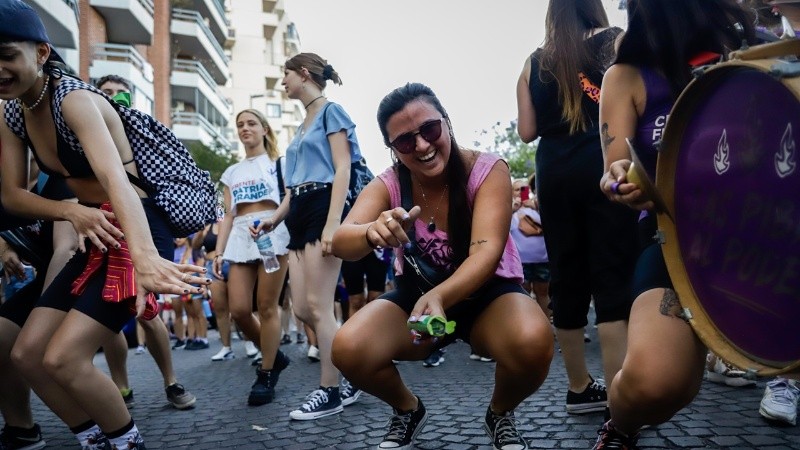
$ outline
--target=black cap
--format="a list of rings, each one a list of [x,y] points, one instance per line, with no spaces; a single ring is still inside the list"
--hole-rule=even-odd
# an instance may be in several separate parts
[[[26,3],[20,0],[0,0],[0,37],[12,41],[44,42],[49,44],[50,40],[43,23],[35,10]],[[53,48],[51,44],[51,59],[61,62],[64,61]]]

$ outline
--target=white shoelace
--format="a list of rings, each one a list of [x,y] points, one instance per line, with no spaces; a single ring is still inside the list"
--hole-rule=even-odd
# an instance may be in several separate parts
[[[405,440],[408,430],[408,426],[410,423],[412,418],[413,412],[401,415],[397,414],[393,415],[388,422],[389,430],[384,439],[387,441],[395,441],[399,442]]]
[[[328,395],[324,390],[318,389],[310,393],[306,398],[307,402],[302,405],[301,408],[306,411],[313,411],[315,410],[328,401]]]

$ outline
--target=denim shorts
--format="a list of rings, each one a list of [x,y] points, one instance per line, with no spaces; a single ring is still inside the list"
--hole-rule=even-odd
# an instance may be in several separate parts
[[[223,282],[227,282],[228,280],[230,268],[230,262],[223,259],[221,265],[221,273],[223,277],[222,280]],[[206,261],[205,266],[207,273],[211,277],[212,281],[219,280],[213,274],[213,264],[214,260],[212,259]]]
[[[545,262],[540,263],[524,263],[522,264],[524,279],[526,281],[533,282],[546,283],[550,281],[550,276],[549,263]]]

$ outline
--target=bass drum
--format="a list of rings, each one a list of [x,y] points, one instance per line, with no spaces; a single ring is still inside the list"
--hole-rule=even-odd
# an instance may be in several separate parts
[[[800,178],[798,138],[800,134],[800,61],[800,41],[792,40],[754,47],[735,53],[730,60],[707,68],[690,84],[678,99],[667,122],[658,162],[656,185],[671,216],[660,214],[658,220],[663,239],[664,255],[672,281],[687,317],[700,339],[716,354],[753,375],[770,376],[780,373],[800,373]]]

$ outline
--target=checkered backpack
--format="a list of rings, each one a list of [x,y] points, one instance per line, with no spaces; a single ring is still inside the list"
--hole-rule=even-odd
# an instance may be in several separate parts
[[[140,178],[128,174],[130,181],[146,192],[167,215],[174,236],[183,237],[200,230],[207,224],[218,220],[217,205],[217,196],[208,171],[199,169],[187,149],[168,128],[145,113],[116,103],[96,88],[75,78],[64,76],[57,87],[50,90],[53,97],[53,114],[57,132],[74,151],[85,152],[76,136],[64,121],[61,105],[67,93],[77,90],[89,90],[105,97],[118,113],[123,123],[126,135],[130,143]],[[10,129],[21,139],[29,144],[19,101],[13,100],[5,104],[5,119]]]

